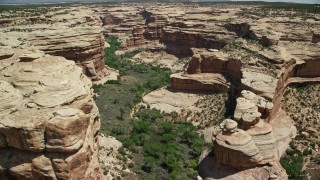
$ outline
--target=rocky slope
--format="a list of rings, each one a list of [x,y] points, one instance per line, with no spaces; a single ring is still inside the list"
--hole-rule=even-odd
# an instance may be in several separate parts
[[[99,179],[100,175],[98,160],[99,147],[98,140],[98,132],[100,125],[99,112],[92,98],[91,81],[82,73],[81,68],[77,67],[73,61],[68,61],[62,57],[46,55],[42,52],[36,50],[8,49],[2,49],[2,51],[10,52],[10,55],[1,58],[0,65],[1,72],[0,77],[0,152],[1,156],[0,165],[0,179]]]

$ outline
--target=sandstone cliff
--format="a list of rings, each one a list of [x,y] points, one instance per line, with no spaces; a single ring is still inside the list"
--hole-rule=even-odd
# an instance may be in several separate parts
[[[98,160],[98,153],[99,149],[98,140],[98,132],[100,125],[99,112],[92,98],[91,81],[82,73],[81,68],[77,67],[73,61],[67,61],[64,57],[51,56],[35,50],[28,50],[16,49],[14,50],[4,50],[12,53],[11,57],[0,60],[0,152],[1,156],[0,161],[0,179],[99,179],[100,175]]]
[[[234,117],[235,120],[227,119],[222,122],[219,127],[213,130],[213,148],[212,155],[202,156],[200,166],[200,173],[202,177],[215,179],[220,176],[225,179],[241,178],[246,179],[254,179],[255,174],[259,174],[259,179],[286,179],[288,178],[285,172],[280,165],[278,161],[280,157],[277,150],[277,140],[274,134],[273,128],[261,118],[262,113],[269,113],[273,106],[273,104],[249,91],[241,91],[241,97],[237,98],[237,104]],[[267,173],[261,173],[260,170],[269,172]]]
[[[231,85],[231,81],[237,83],[242,76],[241,67],[241,62],[238,60],[230,58],[227,54],[220,52],[199,52],[199,54],[194,55],[188,65],[186,73],[179,73],[170,75],[171,81],[171,88],[178,90],[203,90],[217,92],[227,92]]]
[[[104,63],[104,55],[105,41],[102,28],[100,26],[101,21],[94,15],[92,10],[82,7],[65,6],[67,7],[54,7],[50,8],[36,7],[36,10],[42,9],[45,13],[39,16],[24,17],[27,15],[24,15],[29,9],[17,11],[13,21],[0,29],[0,38],[2,42],[0,46],[9,46],[15,48],[25,48],[34,47],[48,54],[52,55],[65,57],[66,59],[75,61],[78,66],[82,68],[83,73],[87,75],[92,81],[99,81],[106,78],[110,73],[107,69]]]
[[[65,57],[66,59],[75,61],[78,66],[82,67],[83,71],[88,77],[94,81],[101,80],[99,79],[103,78],[108,75],[104,62],[104,50],[105,40],[100,27],[96,26],[89,26],[85,27],[76,27],[68,29],[50,30],[40,33],[37,31],[29,34],[28,42],[48,54]]]

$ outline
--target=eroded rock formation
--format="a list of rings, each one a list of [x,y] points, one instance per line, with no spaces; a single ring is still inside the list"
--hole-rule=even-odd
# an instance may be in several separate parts
[[[47,54],[65,57],[66,59],[75,61],[78,66],[82,68],[83,73],[87,75],[92,81],[103,81],[110,73],[104,63],[104,57],[105,41],[102,28],[100,26],[101,21],[93,13],[93,11],[86,8],[71,7],[53,7],[43,8],[43,14],[39,16],[25,17],[24,12],[19,11],[13,22],[7,24],[1,28],[1,32],[5,32],[0,34],[1,46],[9,46],[15,48],[26,48],[33,47],[45,52]]]
[[[227,92],[231,84],[230,79],[234,80],[236,82],[241,78],[242,74],[240,70],[241,69],[241,65],[240,61],[235,59],[229,58],[227,54],[220,52],[201,52],[193,56],[185,73],[174,74],[170,76],[171,80],[171,88],[178,90],[203,90],[219,92]]]
[[[83,74],[81,69],[72,61],[68,61],[62,57],[46,55],[44,53],[35,50],[9,49],[8,52],[13,52],[12,57],[0,60],[0,152],[1,156],[0,161],[0,179],[99,179],[100,175],[98,160],[98,154],[99,148],[97,136],[100,125],[99,112],[92,98],[91,81]]]
[[[259,168],[247,170],[250,172],[244,172],[243,170],[247,168],[258,167],[269,172],[264,174],[260,174],[260,178],[264,179],[287,179],[287,175],[278,162],[280,157],[277,150],[277,140],[274,134],[273,128],[261,118],[262,113],[267,113],[271,111],[273,105],[265,99],[256,95],[249,91],[241,91],[241,97],[237,98],[237,105],[235,111],[234,120],[228,119],[224,120],[213,132],[213,156],[203,157],[202,162],[200,165],[202,177],[211,178],[217,178],[217,174],[219,169],[227,174],[231,174],[235,170],[230,170],[230,167],[237,169],[236,175],[231,175],[231,178],[245,178],[249,174],[256,174]]]
[[[108,73],[104,63],[104,56],[105,40],[101,28],[97,26],[88,26],[86,27],[76,27],[68,29],[48,30],[42,33],[36,32],[29,34],[28,42],[48,54],[65,57],[66,59],[75,61],[78,66],[82,67],[83,71],[88,77],[94,81],[98,81],[108,75]]]

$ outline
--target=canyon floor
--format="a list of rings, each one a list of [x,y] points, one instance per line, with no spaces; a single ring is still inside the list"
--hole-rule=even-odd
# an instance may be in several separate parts
[[[319,137],[320,123],[320,11],[319,5],[279,3],[239,2],[235,3],[105,3],[17,5],[0,6],[0,155],[0,179],[139,179],[227,179],[305,179],[318,180],[320,167]]]

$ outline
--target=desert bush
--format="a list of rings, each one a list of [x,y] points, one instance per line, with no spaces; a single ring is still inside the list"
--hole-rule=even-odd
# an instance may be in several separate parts
[[[289,176],[290,179],[302,179],[304,178],[304,174],[302,173],[303,161],[304,159],[302,155],[293,155],[291,156],[286,156],[280,159],[280,162],[283,167],[286,171]]]

